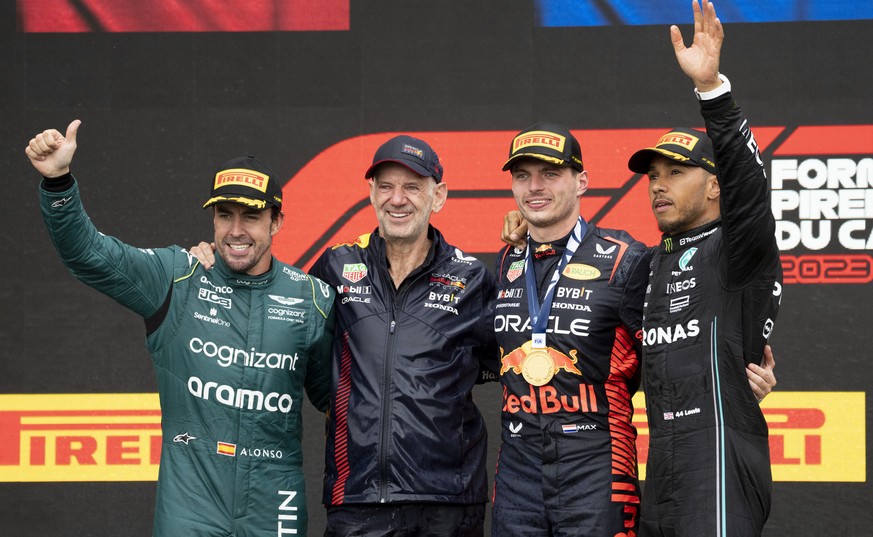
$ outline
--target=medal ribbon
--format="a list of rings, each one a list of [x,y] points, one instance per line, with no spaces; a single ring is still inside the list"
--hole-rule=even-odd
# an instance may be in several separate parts
[[[587,224],[580,216],[571,234],[562,256],[551,277],[541,306],[538,301],[537,285],[530,244],[530,240],[528,236],[528,245],[526,249],[525,270],[525,279],[528,297],[528,306],[532,327],[532,347],[542,349],[546,347],[546,329],[556,285],[562,272],[575,253],[587,229]]]

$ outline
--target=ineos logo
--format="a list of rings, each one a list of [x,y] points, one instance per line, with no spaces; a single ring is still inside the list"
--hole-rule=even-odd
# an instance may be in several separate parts
[[[667,294],[693,289],[696,285],[695,277],[690,279],[667,284],[666,293]]]

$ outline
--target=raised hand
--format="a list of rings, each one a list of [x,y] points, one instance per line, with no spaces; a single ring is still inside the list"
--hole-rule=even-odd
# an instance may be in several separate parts
[[[712,91],[723,83],[718,79],[720,52],[724,37],[724,32],[721,22],[717,17],[714,5],[707,0],[703,0],[702,9],[696,0],[692,0],[692,4],[694,19],[694,34],[692,43],[690,47],[685,46],[681,33],[678,27],[674,25],[670,28],[672,42],[678,63],[685,74],[690,77],[700,92]]]
[[[30,159],[33,166],[44,176],[49,178],[58,177],[69,172],[69,167],[77,147],[76,138],[78,129],[81,124],[81,120],[74,120],[67,128],[65,136],[55,129],[48,129],[34,136],[25,149],[25,153]]]

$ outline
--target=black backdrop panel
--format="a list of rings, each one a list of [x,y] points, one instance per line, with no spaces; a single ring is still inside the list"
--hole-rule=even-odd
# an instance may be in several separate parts
[[[156,391],[140,319],[70,278],[56,257],[37,214],[37,177],[22,153],[27,140],[40,129],[65,127],[73,118],[83,119],[75,165],[90,215],[99,228],[137,246],[189,245],[211,236],[210,216],[200,209],[214,166],[230,156],[252,151],[289,178],[327,147],[347,138],[378,132],[517,130],[539,119],[559,120],[575,129],[658,128],[701,123],[688,83],[675,64],[666,27],[535,28],[529,2],[410,1],[399,3],[353,2],[349,32],[150,34],[22,34],[15,31],[15,6],[6,1],[0,11],[0,134],[5,183],[2,223],[10,249],[3,255],[0,294],[0,394],[133,393]],[[823,23],[728,24],[722,70],[730,76],[738,99],[756,125],[873,125],[872,21]],[[867,306],[872,298],[869,285],[789,285],[773,344],[777,348],[779,391],[864,391],[873,381],[868,352]],[[5,535],[150,535],[154,482],[8,483],[0,483],[0,513]],[[872,488],[866,480],[860,483],[776,483],[773,513],[764,535],[856,533],[873,525]],[[321,534],[324,510],[319,505],[323,442],[322,418],[309,407],[305,420],[311,535]],[[486,385],[475,394],[490,426],[492,467],[499,432],[499,388]]]

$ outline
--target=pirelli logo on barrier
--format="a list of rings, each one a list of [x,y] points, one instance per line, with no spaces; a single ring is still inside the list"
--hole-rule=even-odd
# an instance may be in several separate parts
[[[157,394],[27,394],[23,395],[0,395],[0,482],[93,481],[152,481],[157,479],[161,447],[160,412]],[[761,404],[770,429],[770,446],[774,481],[863,482],[866,478],[865,392],[774,392]],[[634,396],[635,422],[639,434],[637,444],[641,476],[644,477],[648,448],[648,433],[643,393]],[[226,449],[235,449],[234,444],[226,444]]]
[[[157,393],[140,394],[50,394],[0,395],[0,482],[128,481],[153,481],[157,479],[161,448],[161,416]]]
[[[769,394],[761,406],[768,424],[773,481],[839,482],[864,482],[866,478],[865,392],[777,392]],[[645,476],[649,439],[645,413],[645,401],[642,392],[634,396],[634,424],[638,431],[637,451],[641,478]]]

